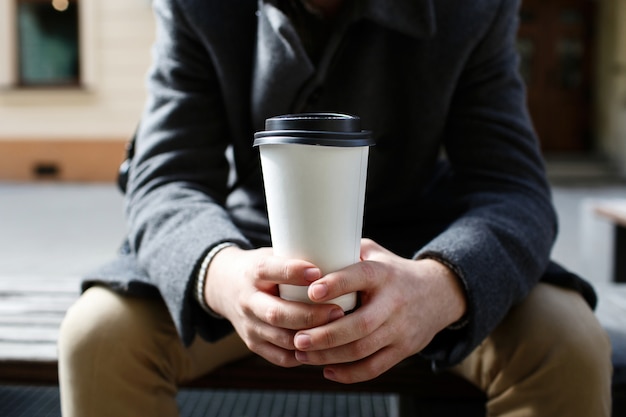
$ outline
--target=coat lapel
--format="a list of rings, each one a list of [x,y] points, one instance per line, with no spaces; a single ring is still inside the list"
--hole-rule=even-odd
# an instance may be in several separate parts
[[[251,97],[251,111],[255,129],[262,129],[265,118],[298,110],[297,104],[306,99],[306,91],[311,90],[311,84],[322,82],[331,57],[327,56],[323,57],[320,66],[316,69],[310,60],[300,40],[297,32],[285,15],[272,0],[258,0],[258,24]],[[355,0],[355,10],[347,20],[353,22],[360,19],[368,19],[384,27],[418,38],[426,38],[434,35],[436,28],[433,0]],[[327,55],[335,53],[337,48],[327,48]]]

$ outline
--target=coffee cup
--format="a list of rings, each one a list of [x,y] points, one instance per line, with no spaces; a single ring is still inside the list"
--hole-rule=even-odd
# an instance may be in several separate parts
[[[309,261],[316,265],[324,275],[344,268],[359,261],[369,148],[373,143],[370,132],[361,130],[360,119],[356,116],[337,113],[307,113],[278,116],[266,120],[265,130],[255,134],[254,146],[259,147],[272,244],[275,255]],[[283,299],[311,303],[307,293],[308,287],[281,284],[278,289]],[[357,303],[357,293],[350,293],[330,301],[346,311],[354,309]]]

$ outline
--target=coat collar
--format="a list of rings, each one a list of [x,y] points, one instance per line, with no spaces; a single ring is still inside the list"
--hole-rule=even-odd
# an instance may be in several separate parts
[[[255,55],[255,67],[252,81],[251,110],[255,128],[262,128],[266,117],[292,111],[300,111],[298,98],[305,97],[303,86],[315,86],[314,74],[323,78],[324,70],[314,67],[308,58],[295,30],[278,8],[274,0],[258,0],[258,8],[257,45]],[[345,18],[344,24],[348,25],[356,20],[367,19],[383,27],[417,38],[427,38],[433,36],[436,30],[435,23],[433,0],[352,0],[354,7]],[[331,56],[333,52],[329,51],[326,55]]]
[[[425,38],[432,37],[436,31],[435,13],[433,0],[354,0],[358,4],[357,9],[357,17],[362,17],[370,20],[384,27],[395,30],[413,37],[420,38]]]

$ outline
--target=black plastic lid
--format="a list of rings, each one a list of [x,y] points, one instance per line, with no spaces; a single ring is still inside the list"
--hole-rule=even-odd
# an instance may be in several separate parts
[[[254,146],[269,144],[303,144],[327,146],[350,147],[369,146],[374,144],[370,132],[361,130],[360,117],[351,115],[338,113],[303,113],[278,116],[267,119],[265,124],[266,130],[255,134]]]
[[[361,128],[360,123],[360,117],[351,115],[336,113],[304,113],[285,115],[270,118],[266,120],[265,127],[266,131],[279,130],[303,130],[318,131],[341,132],[360,132]]]

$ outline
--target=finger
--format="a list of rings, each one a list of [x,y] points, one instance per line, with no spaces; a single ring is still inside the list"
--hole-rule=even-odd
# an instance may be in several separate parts
[[[295,357],[293,350],[282,349],[269,343],[257,344],[254,349],[249,346],[250,350],[274,364],[283,367],[288,367],[286,368],[302,365]]]
[[[344,316],[344,314],[340,307],[332,304],[310,304],[292,301],[287,301],[263,292],[256,292],[250,299],[249,307],[252,314],[262,322],[272,327],[293,330],[303,330],[325,325]]]
[[[382,349],[389,343],[389,339],[383,329],[379,330],[368,336],[353,342],[333,348],[322,350],[296,350],[296,358],[304,364],[315,365],[324,365],[355,362],[371,356]],[[301,343],[300,339],[304,336],[297,336],[295,340],[296,349]]]
[[[360,256],[362,260],[371,260],[376,258],[377,256],[391,253],[386,249],[378,244],[374,241],[370,239],[365,238],[361,239]]]
[[[395,351],[391,348],[385,348],[368,357],[356,362],[350,363],[331,365],[324,367],[324,378],[340,383],[349,384],[367,381],[376,378],[400,362],[402,358],[397,356]]]
[[[252,270],[255,280],[275,284],[308,285],[321,277],[321,271],[313,264],[306,261],[294,259],[289,259],[273,256],[262,256],[257,258],[256,264]]]
[[[295,333],[293,330],[283,329],[271,326],[261,321],[255,321],[247,324],[247,329],[245,333],[248,346],[251,350],[256,351],[258,346],[268,343],[279,348],[292,351],[296,348],[293,343]]]
[[[352,292],[368,292],[385,282],[387,274],[387,269],[382,263],[370,261],[361,261],[336,272],[330,273],[310,284],[308,291],[308,295],[311,300],[318,303],[322,303],[327,302],[342,295],[348,294]]]
[[[388,315],[386,311],[382,311],[370,304],[363,307],[351,314],[325,325],[299,331],[295,336],[294,340],[294,344],[297,349],[301,351],[318,351],[330,349],[349,344],[372,335],[381,328]]]

